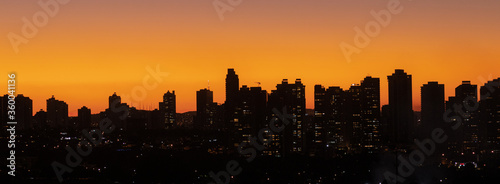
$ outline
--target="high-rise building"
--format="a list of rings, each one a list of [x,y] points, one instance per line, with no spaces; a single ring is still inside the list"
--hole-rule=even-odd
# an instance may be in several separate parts
[[[226,92],[225,90],[226,99],[224,105],[224,118],[225,126],[229,128],[231,130],[235,130],[237,122],[233,122],[236,117],[239,94],[239,79],[233,68],[229,68],[226,77],[225,82]]]
[[[173,128],[176,124],[176,98],[175,91],[169,92],[171,91],[166,91],[168,92],[163,95],[163,101],[159,103],[159,109],[161,116],[162,127],[166,129]]]
[[[282,123],[277,114],[271,109],[275,109],[281,112],[285,109],[287,113],[292,115],[293,117],[283,131],[281,136],[277,136],[273,137],[271,143],[274,147],[270,148],[270,151],[274,151],[274,153],[267,153],[272,155],[279,156],[285,155],[292,152],[299,153],[303,153],[304,143],[305,145],[303,123],[306,111],[305,94],[305,85],[303,85],[300,79],[296,79],[295,83],[289,84],[287,79],[284,79],[281,84],[276,85],[276,90],[273,90],[269,97],[268,105],[271,113],[270,118],[277,118],[277,124]]]
[[[447,142],[447,146],[448,150],[450,153],[459,154],[463,152],[463,143],[462,145],[463,139],[463,127],[461,126],[457,129],[455,130],[450,128],[455,125],[456,125],[457,121],[455,118],[451,118],[451,122],[447,122],[449,128],[444,129],[446,134],[450,137],[449,138]],[[451,112],[448,116],[448,117],[453,117],[458,116],[456,115],[454,106],[461,104],[457,102],[456,97],[452,96],[451,95],[445,103],[446,112]]]
[[[235,72],[233,68],[229,68],[226,77],[226,93],[225,91],[226,97],[225,105],[226,109],[227,107],[234,108],[236,105],[238,96],[239,88],[239,80],[238,76]]]
[[[109,102],[108,105],[108,109],[113,109],[117,107],[117,105],[121,104],[121,97],[116,94],[116,92],[114,92],[112,96],[109,96],[108,101]]]
[[[477,96],[477,85],[473,85],[470,81],[462,81],[462,84],[455,88],[455,97],[449,97],[449,99],[446,103],[446,109],[451,112],[447,117],[459,117],[460,120],[453,118],[450,124],[453,125],[461,125],[450,131],[449,132],[450,139],[448,148],[457,154],[464,154],[471,155],[476,152],[477,152],[480,144],[479,131],[480,133],[479,124],[479,120],[478,115],[479,111],[478,107],[474,109],[470,107],[474,107],[478,105]]]
[[[413,122],[412,95],[412,76],[407,74],[401,69],[396,69],[394,73],[390,76],[388,76],[389,96],[389,104],[391,115],[390,121],[388,125],[388,130],[390,135],[389,141],[396,145],[402,145],[408,144],[411,142],[413,131]]]
[[[259,87],[253,87],[249,88],[244,84],[239,91],[239,99],[236,108],[236,112],[231,122],[234,122],[236,138],[234,140],[236,144],[243,142],[248,142],[248,137],[252,136],[253,137],[257,136],[258,131],[266,126],[266,114],[267,92]]]
[[[10,121],[14,121],[18,123],[17,124],[16,128],[19,129],[31,129],[35,126],[33,123],[33,119],[32,100],[28,97],[23,96],[22,94],[18,94],[17,97],[14,98],[15,102],[14,107],[15,105],[15,113],[14,115],[15,119],[9,119],[9,115],[8,115],[7,111],[9,111],[9,95],[5,94],[7,95],[1,96],[0,97],[0,105],[1,109],[0,110],[0,120],[4,122]]]
[[[489,81],[480,88],[480,92],[481,96],[480,101],[480,127],[483,127],[482,131],[480,131],[484,136],[485,148],[489,150],[500,150],[500,78]]]
[[[455,90],[456,103],[460,104],[464,107],[461,109],[465,112],[462,125],[463,127],[463,148],[466,153],[470,153],[477,152],[480,143],[479,136],[479,120],[477,116],[478,112],[478,109],[474,109],[466,108],[466,106],[473,107],[478,104],[477,85],[473,85],[470,81],[463,81],[461,85],[458,86]]]
[[[314,85],[314,115],[313,120],[314,126],[312,132],[313,136],[311,140],[311,148],[310,146],[311,155],[321,154],[324,149],[325,142],[326,136],[325,127],[327,119],[327,112],[329,103],[327,102],[326,95],[326,90],[323,86],[319,85]]]
[[[360,152],[362,147],[363,135],[363,126],[361,120],[362,120],[361,113],[361,99],[362,87],[358,84],[352,84],[349,89],[344,91],[344,105],[342,108],[342,113],[344,117],[345,122],[345,126],[343,128],[344,141],[345,141],[351,151],[356,152]]]
[[[346,129],[346,123],[342,108],[343,108],[345,102],[344,91],[339,87],[330,87],[327,89],[320,85],[316,85],[314,93],[315,93],[314,122],[314,137],[312,143],[312,151],[320,155],[324,156],[340,154],[344,153],[347,149],[348,146],[345,140],[344,130]]]
[[[22,94],[18,94],[16,98],[15,99],[15,104],[16,120],[18,124],[17,128],[22,129],[29,129],[33,128],[33,111],[32,109],[33,105],[32,100],[28,97],[23,96]]]
[[[52,98],[47,99],[47,124],[51,127],[55,128],[64,129],[69,128],[67,124],[68,120],[68,105],[63,101],[56,100],[54,96],[50,97]]]
[[[91,127],[91,110],[85,106],[81,107],[83,108],[78,109],[78,115],[77,119],[78,127],[80,130],[85,129],[89,130]]]
[[[449,130],[448,129],[449,125],[444,123],[443,116],[445,112],[445,91],[444,84],[440,84],[437,82],[429,82],[421,86],[421,113],[414,113],[418,123],[416,130],[417,136],[416,136],[419,140],[423,140],[431,136],[433,131],[439,128],[445,131]],[[437,163],[441,161],[441,154],[446,153],[446,148],[450,145],[448,141],[440,145],[436,146],[436,154],[430,155],[427,160],[427,162],[437,162]]]
[[[213,107],[214,104],[213,99],[213,92],[208,89],[202,89],[198,91],[197,91],[196,95],[197,109],[195,125],[197,127],[210,127],[215,126],[214,116]]]
[[[361,97],[360,101],[361,109],[361,122],[363,130],[363,138],[362,143],[364,151],[371,153],[380,149],[381,143],[381,124],[380,90],[380,79],[367,76],[361,83]]]
[[[106,109],[104,114],[103,115],[111,120],[115,126],[117,130],[126,130],[127,128],[126,118],[128,115],[130,107],[126,104],[121,102],[121,97],[116,94],[114,91],[113,95],[109,96],[108,101],[108,109]],[[122,111],[126,110],[126,112]],[[126,114],[123,113],[128,113]]]
[[[421,87],[421,116],[422,116],[420,125],[419,130],[420,137],[426,137],[430,136],[432,131],[436,128],[440,128],[444,129],[445,127],[443,119],[443,115],[445,111],[445,89],[444,84],[440,84],[437,82],[429,82]]]

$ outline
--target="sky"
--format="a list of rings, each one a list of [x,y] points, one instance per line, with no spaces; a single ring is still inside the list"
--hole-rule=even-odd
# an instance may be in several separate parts
[[[70,116],[77,116],[77,109],[87,105],[95,114],[107,108],[108,98],[114,91],[119,95],[128,97],[123,101],[140,109],[155,109],[166,91],[176,90],[178,112],[193,111],[196,107],[196,91],[208,87],[214,92],[214,102],[223,103],[225,99],[225,76],[228,68],[234,68],[240,79],[240,85],[256,86],[261,82],[261,87],[269,92],[284,79],[294,80],[299,77],[306,86],[307,108],[314,108],[313,85],[339,86],[345,89],[369,75],[381,79],[381,104],[388,104],[387,77],[397,69],[403,69],[413,76],[413,96],[414,110],[420,110],[420,87],[429,80],[445,84],[446,97],[454,95],[454,88],[464,80],[469,80],[480,86],[490,79],[500,77],[500,12],[500,0],[355,0],[244,0],[239,1],[185,0],[119,0],[98,1],[94,0],[61,2],[54,6],[49,6],[49,11],[38,3],[58,2],[54,0],[1,0],[0,5],[0,41],[0,71],[6,81],[9,73],[16,72],[17,92],[33,99],[34,113],[41,109],[46,109],[46,100],[52,96],[68,103]],[[383,26],[371,12],[386,12],[397,2],[399,12],[389,14],[391,18]],[[355,45],[356,26],[365,34],[367,24],[370,29],[369,44]],[[353,54],[347,60],[341,46],[343,43],[356,47],[359,52]],[[169,73],[156,81],[147,69],[156,70],[157,65],[162,73]],[[27,24],[32,24],[37,31],[29,30]],[[7,92],[7,85],[1,85],[0,90]],[[143,84],[144,78],[148,78],[148,87]],[[133,98],[134,94],[141,94],[143,98]]]

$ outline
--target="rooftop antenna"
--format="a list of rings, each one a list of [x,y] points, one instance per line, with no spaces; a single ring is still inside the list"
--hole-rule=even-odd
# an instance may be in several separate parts
[[[259,87],[261,86],[261,82],[254,82],[258,84],[258,88]]]
[[[210,84],[208,79],[208,90],[210,90]]]

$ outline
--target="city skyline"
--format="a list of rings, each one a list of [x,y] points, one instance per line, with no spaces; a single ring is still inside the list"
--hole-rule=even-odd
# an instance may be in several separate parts
[[[297,77],[296,78],[300,78],[306,87],[306,105],[307,109],[314,109],[314,85],[323,85],[326,87],[337,86],[345,90],[349,89],[353,85],[359,85],[363,78],[368,76],[372,77],[381,78],[380,85],[380,93],[381,107],[389,104],[388,81],[386,78],[389,74],[382,76],[378,76],[368,75],[361,78],[357,81],[339,81],[330,85],[322,83],[316,83],[309,81],[312,85],[306,85],[309,83],[305,83],[303,78]],[[429,82],[437,82],[444,84],[445,92],[445,99],[455,96],[455,88],[460,85],[464,81],[468,81],[475,85],[482,86],[488,81],[495,79],[494,75],[488,74],[490,75],[480,75],[474,80],[467,80],[463,79],[455,82],[457,85],[455,86],[435,80],[431,80],[421,84],[416,84],[412,82],[412,93],[413,111],[421,111],[421,99],[420,88]],[[134,104],[132,99],[128,101],[123,99],[123,103],[127,103],[129,105],[141,110],[150,110],[159,109],[158,101],[159,102],[163,101],[163,95],[169,91],[179,91],[170,87],[164,91],[158,91],[162,88],[161,83],[157,89],[147,93],[148,97],[154,99],[148,100],[148,104]],[[92,110],[93,113],[98,113],[103,111],[108,107],[108,103],[105,99],[103,102],[99,101],[90,103],[86,102],[79,106],[71,103],[71,101],[76,99],[67,99],[54,95],[50,95],[51,97],[55,96],[59,99],[67,103],[68,107],[68,113],[70,117],[77,116],[78,112],[81,107],[85,106]],[[190,97],[195,102],[194,107],[186,107],[184,103],[191,104],[188,102],[179,100],[179,96],[187,96],[187,94],[176,93],[177,102],[176,105],[177,113],[182,113],[196,111],[196,94],[194,94]],[[200,89],[209,88],[213,93],[213,103],[224,104],[225,100],[225,89],[222,91],[216,91],[213,87],[213,83],[207,82],[206,86],[200,86],[200,88],[191,93],[195,93]],[[239,73],[238,69],[230,68],[237,72],[240,76],[238,89],[243,86],[254,87],[261,87],[269,93],[280,82],[273,84],[271,88],[264,88],[262,84],[256,82],[252,84],[242,83],[241,80],[247,78]],[[34,114],[40,110],[47,110],[45,101],[50,98],[42,99],[38,99],[24,93],[18,93],[32,98],[33,102],[33,108]],[[110,94],[116,93],[123,95],[130,92],[130,90],[126,90],[121,93],[117,90],[110,89],[111,93]],[[415,76],[415,74],[409,71],[402,69],[403,70],[410,75]],[[158,97],[151,97],[152,95],[156,95],[157,91],[161,93]],[[343,83],[351,83],[346,86],[339,85]],[[107,98],[109,94],[107,96],[99,97],[99,99]],[[224,79],[224,75],[220,77]],[[40,95],[32,95],[36,97]],[[222,93],[222,100],[220,96]],[[474,83],[475,81],[479,83]],[[479,93],[479,88],[477,90]]]
[[[500,179],[500,17],[498,0],[315,0],[84,0],[40,0],[28,1],[2,0],[0,4],[0,33],[4,39],[0,43],[0,72],[7,74],[4,85],[0,85],[0,118],[3,123],[0,137],[5,143],[1,183],[253,183],[363,183],[367,184],[446,183],[498,183]]]
[[[222,105],[213,101],[213,91],[207,88],[196,91],[197,113],[176,113],[176,90],[164,92],[162,101],[158,102],[160,109],[150,110],[140,110],[124,102],[120,94],[114,93],[108,97],[108,108],[104,111],[96,113],[85,106],[79,109],[77,117],[68,117],[68,103],[53,97],[47,99],[47,112],[39,111],[33,116],[32,101],[29,97],[19,94],[16,98],[16,118],[19,132],[37,132],[39,136],[53,136],[49,139],[32,140],[31,144],[22,144],[24,149],[47,149],[58,151],[65,149],[71,154],[71,149],[60,145],[82,146],[86,142],[75,135],[82,134],[99,149],[105,130],[109,133],[102,148],[117,148],[118,153],[136,150],[160,152],[169,151],[215,156],[241,155],[239,161],[252,162],[256,156],[271,160],[290,159],[295,157],[319,159],[327,161],[352,157],[359,159],[378,158],[379,162],[396,161],[398,175],[410,180],[426,180],[417,174],[417,178],[407,177],[415,172],[412,168],[406,171],[400,169],[402,165],[424,169],[429,166],[478,175],[484,169],[499,168],[488,162],[498,154],[500,126],[499,116],[500,78],[489,80],[483,85],[477,85],[465,80],[455,88],[456,94],[444,100],[444,84],[431,81],[421,86],[421,97],[424,104],[422,112],[415,112],[412,108],[411,90],[413,75],[401,69],[395,69],[393,73],[387,76],[389,87],[389,105],[380,105],[380,78],[368,76],[346,90],[337,86],[324,87],[320,84],[314,86],[314,107],[306,109],[306,87],[300,78],[293,80],[284,79],[269,92],[259,87],[239,86],[239,75],[236,69],[228,68],[226,78],[226,93],[231,96]],[[193,180],[213,180],[217,182],[233,180],[245,180],[230,170],[215,172],[206,170],[199,173],[195,168]],[[376,176],[371,180],[379,184],[382,180],[391,181],[392,166],[372,166],[367,175]],[[8,116],[6,112],[13,94],[8,94],[0,97],[2,109],[1,119],[5,121],[14,116]],[[305,174],[307,179],[335,181],[345,177],[334,175],[330,179]],[[437,176],[440,181],[458,181],[461,175],[451,174],[447,176]],[[105,169],[111,166],[106,163],[90,168],[84,162],[85,170]],[[54,161],[52,166],[59,181],[63,180],[63,173],[57,171],[58,161]],[[357,169],[348,175],[355,176],[367,170]],[[384,170],[384,174],[369,172],[379,167]],[[89,135],[97,134],[100,141],[92,141]],[[113,126],[109,129],[103,129],[104,122]],[[352,178],[348,180],[370,180],[365,178]],[[490,180],[497,176],[484,174]],[[80,156],[87,156],[78,147]],[[313,168],[329,167],[321,164]],[[302,168],[304,173],[310,172],[308,168]],[[383,159],[385,154],[393,159]],[[279,175],[270,174],[275,180]],[[148,178],[137,177],[142,181]],[[135,158],[141,159],[142,153]],[[341,172],[334,169],[329,172]],[[234,165],[234,160],[227,163]],[[401,155],[410,154],[407,158]]]

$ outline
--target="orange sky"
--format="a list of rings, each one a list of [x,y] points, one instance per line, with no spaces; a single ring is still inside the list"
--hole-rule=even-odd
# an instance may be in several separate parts
[[[354,26],[363,27],[373,19],[370,10],[384,10],[389,0],[380,1],[364,0],[318,0],[314,1],[294,0],[245,0],[232,11],[224,13],[224,21],[220,20],[210,0],[134,1],[72,1],[65,5],[61,5],[58,13],[48,21],[28,43],[19,45],[19,52],[15,53],[7,35],[11,32],[22,36],[23,17],[32,18],[34,14],[42,10],[35,0],[31,1],[4,0],[0,2],[0,35],[5,35],[0,44],[0,73],[4,74],[17,72],[17,92],[33,99],[34,112],[46,108],[46,100],[53,95],[69,104],[70,115],[76,115],[77,109],[83,106],[90,107],[94,114],[107,108],[107,98],[116,91],[120,96],[130,95],[135,86],[142,86],[142,79],[148,75],[146,67],[155,67],[159,64],[162,71],[170,73],[157,88],[148,91],[144,101],[124,101],[142,109],[156,108],[166,90],[176,90],[178,112],[195,110],[196,90],[207,87],[208,79],[214,94],[214,100],[220,103],[224,102],[224,82],[227,68],[234,68],[239,76],[241,85],[255,86],[260,81],[264,89],[270,91],[285,78],[293,80],[300,77],[306,86],[307,108],[313,108],[313,85],[318,84],[347,88],[351,83],[358,83],[367,75],[381,78],[382,104],[387,103],[387,77],[398,67],[413,75],[414,103],[415,110],[420,110],[420,86],[428,81],[438,81],[445,84],[447,96],[454,95],[454,89],[463,79],[482,85],[480,78],[500,77],[499,33],[500,29],[500,2],[495,0],[442,0],[438,1],[424,0],[413,1],[401,0],[402,12],[393,16],[389,25],[381,29],[380,34],[372,38],[370,44],[359,53],[352,56],[352,62],[347,62],[339,46],[343,42],[353,44]],[[7,85],[1,85],[0,90],[6,91]]]

